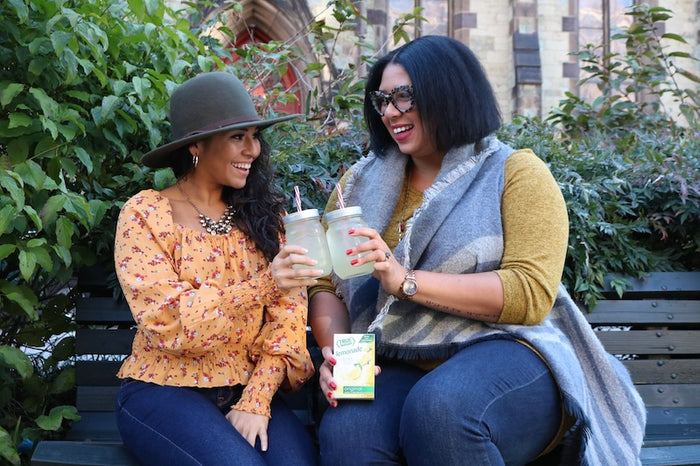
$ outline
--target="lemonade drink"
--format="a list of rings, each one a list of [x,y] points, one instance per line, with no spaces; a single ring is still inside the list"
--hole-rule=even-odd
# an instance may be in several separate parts
[[[338,386],[334,392],[334,397],[338,399],[374,399],[375,351],[375,334],[334,334],[334,356],[337,361],[333,370],[333,376]]]

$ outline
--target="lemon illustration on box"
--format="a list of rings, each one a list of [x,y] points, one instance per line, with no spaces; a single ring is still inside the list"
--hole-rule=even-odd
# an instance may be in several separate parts
[[[334,339],[334,355],[337,361],[333,371],[333,376],[338,386],[334,392],[334,397],[340,399],[374,399],[375,351],[375,339],[374,334],[335,334]]]

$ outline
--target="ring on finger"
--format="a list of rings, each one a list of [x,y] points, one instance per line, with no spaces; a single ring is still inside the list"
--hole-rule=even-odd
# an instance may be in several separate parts
[[[385,252],[385,258],[387,262],[391,257],[391,253],[389,252]]]

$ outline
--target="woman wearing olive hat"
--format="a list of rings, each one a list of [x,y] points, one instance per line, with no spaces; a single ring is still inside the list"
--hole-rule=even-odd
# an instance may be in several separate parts
[[[178,183],[159,192],[148,188],[127,200],[119,216],[115,244],[115,264],[118,278],[137,324],[131,355],[126,359],[117,375],[124,380],[117,399],[117,422],[125,445],[142,463],[150,465],[316,464],[316,455],[312,440],[291,410],[275,395],[280,388],[298,389],[314,372],[305,341],[307,300],[304,287],[281,292],[270,277],[269,264],[279,250],[283,214],[282,195],[273,188],[270,148],[261,135],[262,128],[297,116],[261,120],[246,89],[236,77],[223,71],[198,75],[178,87],[171,96],[170,113],[172,141],[144,155],[143,162],[148,167],[172,167]]]

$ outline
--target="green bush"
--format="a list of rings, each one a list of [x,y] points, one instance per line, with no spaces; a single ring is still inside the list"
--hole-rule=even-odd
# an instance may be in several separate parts
[[[570,218],[570,239],[564,281],[577,299],[591,304],[599,297],[607,275],[639,276],[649,271],[698,270],[700,265],[700,105],[696,89],[684,89],[678,85],[678,77],[682,76],[697,84],[700,78],[675,64],[674,59],[693,59],[689,54],[679,51],[667,52],[667,42],[684,43],[683,39],[673,34],[658,35],[655,25],[671,17],[668,9],[639,6],[627,12],[635,18],[631,26],[615,37],[626,43],[626,54],[601,58],[596,46],[589,45],[579,54],[591,74],[587,79],[598,83],[602,95],[593,102],[586,102],[571,94],[556,107],[545,122],[535,119],[518,119],[503,129],[502,138],[519,147],[531,147],[548,163],[564,194]],[[671,97],[683,114],[674,115],[662,105],[662,97]],[[626,283],[614,282],[620,293]]]

